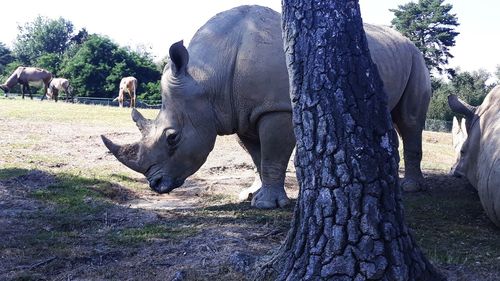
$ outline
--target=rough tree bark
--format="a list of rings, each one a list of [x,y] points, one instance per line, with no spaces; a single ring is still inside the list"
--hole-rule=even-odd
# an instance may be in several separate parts
[[[339,0],[283,0],[283,30],[291,87],[294,129],[297,140],[295,164],[300,187],[299,199],[295,208],[293,221],[285,243],[269,261],[261,267],[254,279],[305,280],[444,280],[422,253],[405,223],[400,190],[398,183],[398,164],[397,137],[392,125],[387,102],[377,70],[370,57],[359,8],[359,1]]]

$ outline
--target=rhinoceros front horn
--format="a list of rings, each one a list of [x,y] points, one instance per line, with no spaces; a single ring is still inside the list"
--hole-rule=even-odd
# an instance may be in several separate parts
[[[101,135],[102,140],[105,145],[121,163],[133,170],[142,173],[145,171],[141,166],[138,159],[139,144],[138,143],[122,145],[118,145],[114,143],[109,139],[103,135]]]

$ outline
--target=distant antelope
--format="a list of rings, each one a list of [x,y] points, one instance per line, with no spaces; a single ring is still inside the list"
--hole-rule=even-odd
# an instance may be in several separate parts
[[[123,107],[123,104],[125,96],[125,92],[127,92],[131,99],[130,106],[131,107],[135,107],[136,103],[136,98],[137,80],[135,77],[129,76],[130,77],[125,77],[121,79],[118,97],[113,100],[114,101],[118,100],[119,102],[120,107]]]
[[[31,99],[33,99],[32,95],[29,88],[29,82],[35,82],[42,81],[44,84],[44,97],[47,93],[47,91],[51,78],[52,80],[52,74],[48,71],[40,68],[32,67],[18,67],[11,75],[4,84],[0,85],[0,89],[4,91],[6,96],[15,85],[20,84],[22,85],[21,90],[23,100],[25,91],[29,93]]]
[[[66,94],[66,100],[68,100],[68,97],[72,97],[72,88],[69,83],[69,80],[64,78],[54,78],[50,81],[47,93],[47,97],[49,98],[53,98],[56,102],[58,101],[58,97],[59,91],[64,91]],[[42,101],[44,99],[45,95],[42,97]]]

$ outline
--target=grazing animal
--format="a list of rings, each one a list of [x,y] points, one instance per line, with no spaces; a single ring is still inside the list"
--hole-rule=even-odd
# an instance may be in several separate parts
[[[477,107],[472,107],[452,94],[448,98],[449,107],[455,112],[466,116],[459,125],[455,118],[453,132],[453,140],[454,145],[457,149],[457,160],[451,170],[453,175],[466,178],[477,191],[482,205],[486,213],[493,223],[500,227],[500,86],[496,86],[486,97],[481,105]]]
[[[37,82],[42,81],[44,85],[44,97],[47,93],[47,91],[51,78],[52,80],[52,74],[48,71],[40,68],[32,67],[18,67],[9,77],[4,84],[0,85],[0,89],[4,91],[6,96],[15,85],[21,84],[21,90],[23,100],[26,90],[29,94],[31,99],[33,99],[29,86],[29,82]]]
[[[68,79],[62,78],[54,78],[50,81],[47,93],[47,97],[52,98],[57,102],[58,100],[59,91],[64,91],[66,95],[66,100],[67,102],[69,98],[72,98],[72,88],[69,83]],[[43,96],[42,99],[43,100],[45,96]]]
[[[130,103],[130,107],[135,107],[136,105],[136,98],[137,80],[135,77],[129,76],[130,77],[126,77],[122,78],[120,84],[119,89],[119,93],[118,97],[113,100],[114,101],[118,100],[119,102],[119,106],[122,107],[124,102],[125,94],[126,92],[130,97],[131,101]]]
[[[242,144],[250,154],[257,168],[261,181],[260,188],[253,196],[251,205],[260,208],[271,208],[282,207],[290,203],[284,188],[285,171],[295,144],[295,136],[293,131],[291,102],[289,94],[289,82],[281,31],[280,14],[268,8],[256,6],[242,6],[218,14],[199,29],[192,39],[188,49],[184,47],[182,41],[172,45],[169,50],[170,60],[162,75],[162,107],[155,120],[145,119],[136,109],[132,110],[132,117],[144,137],[138,142],[125,145],[118,145],[102,135],[103,142],[120,162],[146,176],[152,189],[160,193],[166,193],[182,185],[186,178],[198,170],[214,146],[217,135],[237,134]],[[421,135],[431,94],[429,75],[422,56],[416,47],[408,40],[389,28],[365,25],[370,50],[382,78],[394,121],[403,139],[406,169],[405,179],[416,189],[422,177],[420,167],[421,155]]]

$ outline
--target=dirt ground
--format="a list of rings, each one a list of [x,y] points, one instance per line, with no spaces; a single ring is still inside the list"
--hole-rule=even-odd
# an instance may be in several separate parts
[[[286,234],[293,206],[283,210],[261,211],[250,208],[249,202],[239,202],[237,196],[242,189],[251,185],[254,174],[250,158],[231,137],[219,137],[214,150],[203,167],[185,182],[184,186],[167,195],[159,195],[152,192],[143,177],[120,164],[103,146],[99,136],[104,133],[121,143],[135,141],[140,135],[134,127],[113,129],[97,124],[82,125],[61,123],[57,124],[0,118],[0,146],[3,150],[0,156],[0,280],[246,280],[257,257],[262,257],[280,245]],[[453,280],[500,280],[500,269],[491,271],[495,266],[484,269],[451,260],[438,266]],[[426,170],[430,192],[445,193],[468,189],[465,182],[450,178],[442,171]],[[291,198],[296,198],[298,190],[292,162],[287,173],[287,192]],[[500,257],[492,257],[500,263]]]

